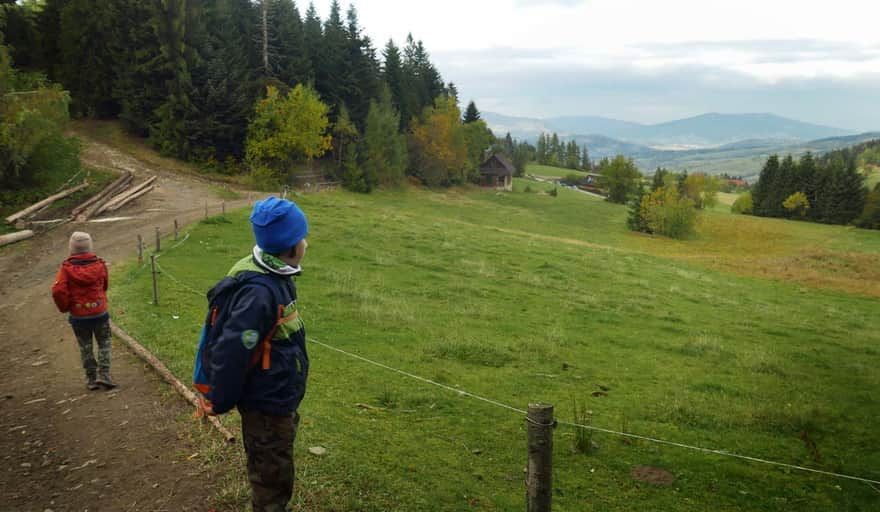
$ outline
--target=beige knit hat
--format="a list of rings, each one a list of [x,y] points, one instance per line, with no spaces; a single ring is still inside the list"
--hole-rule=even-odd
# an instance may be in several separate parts
[[[71,255],[82,253],[92,252],[92,239],[89,233],[83,232],[74,232],[69,239],[69,250]]]

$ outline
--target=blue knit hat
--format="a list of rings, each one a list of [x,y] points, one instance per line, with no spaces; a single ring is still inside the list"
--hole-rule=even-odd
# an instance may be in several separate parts
[[[297,205],[290,201],[272,196],[264,200],[255,203],[250,219],[257,244],[264,251],[271,254],[280,254],[290,249],[306,236],[308,232],[308,225],[305,215]]]

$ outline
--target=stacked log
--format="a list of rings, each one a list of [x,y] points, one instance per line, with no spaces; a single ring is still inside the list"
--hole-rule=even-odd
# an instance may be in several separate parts
[[[138,185],[129,188],[123,192],[117,195],[105,204],[104,208],[103,208],[95,214],[101,213],[103,211],[114,211],[120,208],[126,204],[150,191],[154,188],[152,185],[156,180],[158,176],[153,176]]]
[[[91,199],[82,204],[73,210],[72,215],[78,221],[84,221],[95,215],[114,196],[126,189],[133,179],[132,173],[129,171],[124,174]]]
[[[84,182],[81,184],[53,195],[34,204],[5,218],[5,221],[10,224],[15,222],[16,220],[24,218],[53,203],[58,200],[68,196],[81,190],[88,186],[88,182]]]

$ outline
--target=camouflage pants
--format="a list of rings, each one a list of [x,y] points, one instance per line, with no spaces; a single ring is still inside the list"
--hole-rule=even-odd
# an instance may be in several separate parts
[[[273,416],[255,411],[240,411],[242,423],[243,441],[247,456],[247,469],[252,492],[253,512],[285,512],[293,493],[294,475],[293,446],[299,422],[299,415],[295,413],[284,416]]]
[[[112,342],[112,337],[109,320],[105,320],[96,324],[74,325],[73,328],[80,350],[81,360],[87,375],[94,377],[96,373],[96,369],[103,371],[108,371],[110,367]],[[93,336],[98,346],[98,359],[96,363],[92,340]]]

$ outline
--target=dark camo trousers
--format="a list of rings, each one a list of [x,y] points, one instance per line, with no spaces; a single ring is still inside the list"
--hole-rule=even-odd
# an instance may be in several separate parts
[[[294,476],[293,447],[299,422],[299,416],[296,412],[285,416],[272,416],[256,411],[241,411],[243,441],[247,456],[247,469],[252,492],[252,504],[254,512],[285,512],[293,493]]]
[[[108,371],[110,367],[111,357],[112,337],[109,320],[104,320],[103,322],[91,325],[74,325],[73,328],[80,350],[82,364],[87,376],[95,377],[96,369],[103,371]],[[98,349],[98,359],[96,363],[92,342],[93,336],[97,343]]]

